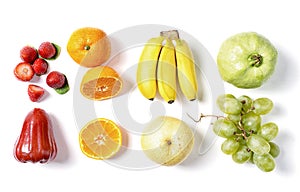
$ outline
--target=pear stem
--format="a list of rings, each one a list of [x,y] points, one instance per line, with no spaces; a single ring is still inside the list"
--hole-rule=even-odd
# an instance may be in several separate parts
[[[170,146],[172,143],[172,141],[168,139],[169,140],[166,140],[168,146]]]

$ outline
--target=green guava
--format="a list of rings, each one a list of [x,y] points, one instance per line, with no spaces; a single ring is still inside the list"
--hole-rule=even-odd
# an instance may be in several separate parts
[[[263,83],[267,81],[274,72],[277,61],[277,57],[278,53],[275,47],[271,43],[270,41],[263,36],[257,33],[253,32],[243,32],[245,33],[240,33],[233,36],[224,41],[220,48],[217,58],[217,63],[219,72],[223,80],[234,85],[239,88],[255,88],[260,87]]]

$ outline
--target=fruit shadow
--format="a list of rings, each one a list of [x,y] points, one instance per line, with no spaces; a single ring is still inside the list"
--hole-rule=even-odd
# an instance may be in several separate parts
[[[121,63],[126,61],[125,55],[123,53],[127,50],[123,50],[122,41],[121,43],[119,39],[112,37],[110,37],[111,44],[115,46],[112,46],[111,49],[111,55],[109,59],[106,64],[107,66],[111,67],[119,72],[122,71],[122,66],[124,66],[127,64]]]
[[[41,83],[42,80],[41,77],[42,76],[34,75],[32,79],[31,78],[30,83]]]
[[[206,76],[203,70],[200,68],[202,68],[201,64],[206,62],[207,63],[212,61],[207,61],[203,60],[203,58],[198,54],[194,54],[195,68],[197,80],[198,87],[197,98],[200,102],[203,99],[204,95],[203,89],[205,86],[206,81],[205,76]],[[195,49],[192,46],[191,49],[193,53],[198,53],[199,50]]]
[[[124,75],[121,75],[122,81],[123,81],[122,88],[118,96],[122,96],[130,92],[131,88],[132,90],[134,86],[134,83],[132,81],[131,82],[129,78]]]
[[[289,90],[292,86],[297,84],[296,80],[298,79],[299,80],[298,76],[299,72],[297,67],[298,63],[294,60],[293,61],[293,57],[288,54],[282,47],[278,46],[278,57],[277,62],[274,73],[270,78],[261,88],[262,91],[266,90],[273,91],[278,91]]]
[[[185,168],[188,168],[193,167],[200,163],[199,158],[199,147],[203,138],[202,134],[195,128],[194,133],[194,145],[192,150],[189,156],[181,163],[178,166]]]
[[[199,67],[196,67],[196,71],[197,81],[198,87],[197,98],[199,101],[203,100],[204,95],[203,88],[205,85],[204,86],[204,81],[202,77],[204,76],[204,75]]]
[[[275,138],[273,142],[277,144],[280,148],[280,152],[279,156],[275,159],[277,170],[279,172],[282,174],[289,175],[293,174],[295,170],[295,166],[291,160],[295,158],[291,157],[296,153],[291,152],[291,150],[295,144],[295,137],[293,133],[289,131],[285,124],[279,125],[278,123],[279,129],[278,136]],[[280,105],[280,103],[279,103],[274,106],[274,107],[269,115],[264,116],[263,121],[263,123],[271,122],[275,119],[280,118],[286,114],[288,113],[288,111],[284,105]]]
[[[111,54],[109,61],[107,61],[106,65],[113,68],[114,69],[118,72],[122,80],[122,88],[118,96],[121,96],[127,93],[134,87],[135,84],[136,83],[131,80],[132,78],[132,76],[135,76],[135,72],[134,70],[134,75],[132,72],[132,70],[125,70],[124,72],[123,66],[125,66],[128,64],[124,63],[127,61],[126,56],[127,55],[122,53],[126,51],[127,50],[122,50],[122,43],[117,38],[111,37],[110,38],[111,42],[114,46],[112,47]]]
[[[295,137],[290,133],[282,130],[274,142],[280,147],[280,152],[279,156],[275,159],[277,170],[279,172],[283,175],[290,175],[295,174],[296,167],[295,163],[297,163],[290,160],[295,158],[292,156],[296,154],[296,153],[291,152],[291,148],[292,150],[294,145],[295,147]]]
[[[39,103],[43,102],[48,99],[48,98],[50,95],[50,94],[45,88],[44,90],[44,94],[40,100],[37,102]]]
[[[289,175],[293,174],[295,170],[295,162],[294,162],[290,160],[295,158],[292,156],[296,154],[290,151],[294,149],[295,143],[295,135],[286,127],[286,124],[283,124],[279,125],[278,123],[279,129],[279,131],[277,136],[274,140],[273,142],[277,144],[280,148],[280,152],[279,156],[275,159],[277,170],[279,172],[282,174]],[[286,105],[280,105],[280,103],[279,103],[274,106],[274,107],[270,114],[264,117],[264,122],[270,122],[275,120],[273,119],[279,118],[283,116],[288,113],[288,111],[285,106]]]
[[[63,133],[61,125],[58,120],[54,115],[50,114],[51,121],[53,129],[54,135],[56,141],[57,147],[57,155],[54,161],[54,162],[59,163],[65,163],[68,161],[69,157],[69,149],[65,139],[66,138]]]

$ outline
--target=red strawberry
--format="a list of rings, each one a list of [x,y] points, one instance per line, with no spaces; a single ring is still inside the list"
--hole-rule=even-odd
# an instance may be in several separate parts
[[[34,47],[28,46],[24,46],[20,51],[20,55],[21,59],[25,62],[30,63],[32,64],[38,57],[38,53],[36,49]]]
[[[33,78],[34,74],[35,74],[33,69],[30,63],[24,62],[19,63],[17,66],[16,66],[14,70],[14,74],[19,80],[24,81],[29,81]]]
[[[48,69],[48,64],[46,60],[41,58],[39,58],[35,60],[32,66],[35,73],[35,74],[39,76],[42,75],[46,74]]]
[[[36,102],[40,100],[44,94],[45,92],[44,88],[41,87],[36,85],[30,84],[28,86],[28,94],[31,101]]]
[[[51,72],[47,75],[46,82],[48,86],[55,89],[63,87],[66,81],[66,79],[65,75],[57,71],[53,71]]]
[[[50,42],[44,42],[39,46],[38,51],[39,54],[42,58],[49,59],[53,58],[56,54],[56,49],[54,45]]]

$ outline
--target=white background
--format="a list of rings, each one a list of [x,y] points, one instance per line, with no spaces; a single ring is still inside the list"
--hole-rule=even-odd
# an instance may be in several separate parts
[[[245,1],[236,0],[184,1],[164,1],[160,0],[144,1],[89,1],[60,1],[56,0],[48,1],[2,1],[0,7],[1,29],[0,41],[1,67],[0,73],[1,82],[0,175],[0,191],[61,191],[65,190],[106,191],[110,190],[117,191],[165,191],[220,190],[225,191],[240,190],[244,191],[263,190],[284,190],[288,187],[299,192],[299,186],[296,182],[299,178],[299,138],[298,110],[299,106],[299,53],[300,33],[298,25],[300,16],[297,1],[288,0],[282,1],[263,1],[259,0]],[[281,130],[275,141],[280,145],[282,152],[277,161],[277,169],[270,173],[265,173],[250,165],[238,165],[220,151],[221,139],[218,139],[208,152],[195,158],[191,164],[186,163],[173,167],[159,167],[147,170],[141,170],[137,171],[119,168],[102,161],[93,160],[84,156],[79,149],[77,124],[74,118],[73,103],[73,95],[78,89],[75,85],[78,65],[74,63],[68,55],[65,48],[70,35],[75,29],[86,26],[98,27],[104,30],[108,35],[124,28],[144,24],[158,24],[172,26],[186,31],[201,42],[215,59],[221,44],[226,38],[238,32],[255,31],[269,38],[278,50],[279,56],[276,71],[269,81],[260,88],[249,90],[238,89],[230,85],[224,83],[226,92],[238,95],[246,94],[252,97],[270,97],[274,102],[275,108],[267,118],[277,123]],[[22,46],[30,44],[36,47],[43,41],[51,41],[59,44],[62,48],[61,56],[55,61],[51,62],[51,70],[58,70],[64,72],[68,78],[72,90],[65,95],[57,95],[54,91],[47,88],[48,95],[41,103],[33,103],[29,101],[26,91],[28,84],[16,80],[13,74],[14,67],[20,61],[19,51]],[[44,109],[51,115],[55,129],[55,134],[60,151],[55,161],[45,165],[35,164],[23,164],[16,161],[12,153],[14,143],[19,133],[26,114],[36,106]],[[45,77],[35,82],[45,86]],[[135,55],[131,62],[135,62],[139,55]]]

